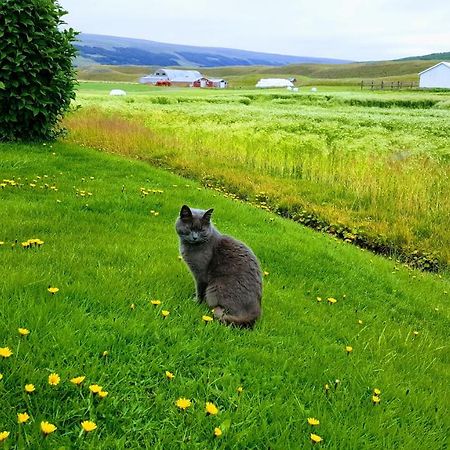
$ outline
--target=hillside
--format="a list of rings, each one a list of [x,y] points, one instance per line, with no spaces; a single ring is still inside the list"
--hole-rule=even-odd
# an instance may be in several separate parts
[[[79,41],[76,45],[79,51],[79,56],[77,60],[77,65],[82,66],[93,64],[118,65],[171,66],[180,66],[201,67],[265,65],[274,66],[297,63],[324,63],[337,64],[349,61],[329,58],[283,55],[225,48],[203,47],[164,43],[146,40],[81,33],[78,37]]]
[[[403,58],[399,59],[398,61],[419,60],[432,60],[445,61],[449,61],[450,59],[450,52],[442,52],[440,53],[435,53],[419,56],[415,56]]]
[[[0,376],[0,435],[4,448],[37,448],[109,449],[113,448],[200,449],[286,449],[309,448],[312,432],[324,441],[316,447],[334,449],[447,449],[450,434],[448,377],[449,279],[417,272],[246,204],[225,197],[186,178],[182,178],[140,162],[61,143],[50,145],[1,145],[0,178],[8,180],[0,191],[3,211],[0,252],[5,274],[1,283]],[[193,301],[193,281],[183,262],[178,259],[178,240],[173,227],[181,204],[215,209],[213,219],[220,230],[235,236],[252,247],[267,274],[264,278],[263,317],[253,331],[239,330],[201,320],[209,309]],[[55,425],[57,430],[45,437],[39,427],[43,420]],[[97,424],[96,430],[84,433],[80,424],[87,419]],[[39,237],[44,243],[23,249],[20,242]],[[191,404],[184,412],[175,405],[178,398],[190,399]],[[206,401],[218,406],[218,414],[205,414]],[[26,412],[30,418],[20,425],[17,414]],[[26,394],[24,386],[32,383],[35,390]],[[48,286],[60,288],[56,294],[48,293]],[[215,438],[214,429],[219,428],[222,435]],[[157,298],[162,304],[149,303]]]

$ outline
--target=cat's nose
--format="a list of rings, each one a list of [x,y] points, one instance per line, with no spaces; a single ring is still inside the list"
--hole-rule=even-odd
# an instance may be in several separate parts
[[[194,232],[193,231],[192,236],[193,240],[197,240],[199,236],[198,237],[198,233]]]

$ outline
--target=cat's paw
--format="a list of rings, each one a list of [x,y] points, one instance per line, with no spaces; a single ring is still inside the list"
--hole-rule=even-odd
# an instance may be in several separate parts
[[[224,316],[225,312],[224,308],[223,308],[220,306],[216,306],[212,311],[214,315],[215,318],[220,319]]]

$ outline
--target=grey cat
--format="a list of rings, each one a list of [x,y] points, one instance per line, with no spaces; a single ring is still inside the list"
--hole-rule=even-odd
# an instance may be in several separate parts
[[[209,307],[214,308],[214,316],[226,324],[232,324],[243,327],[252,327],[261,314],[262,280],[261,271],[256,257],[250,249],[241,242],[229,236],[222,235],[211,223],[211,216],[214,209],[204,210],[192,209],[187,206],[183,205],[176,223],[176,230],[180,239],[180,250],[183,258],[193,275],[196,282],[197,298],[199,302],[206,301]]]

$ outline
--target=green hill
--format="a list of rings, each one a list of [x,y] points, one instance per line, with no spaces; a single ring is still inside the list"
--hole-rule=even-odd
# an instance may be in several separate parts
[[[159,449],[224,448],[309,448],[311,432],[323,438],[321,448],[388,449],[447,449],[450,434],[448,377],[449,367],[448,335],[450,312],[448,304],[449,280],[411,270],[248,205],[224,197],[195,183],[144,164],[61,143],[50,145],[0,145],[2,156],[0,163],[2,218],[0,251],[3,269],[0,310],[0,390],[2,398],[0,434],[6,448],[155,448]],[[263,318],[252,332],[201,321],[208,309],[193,301],[193,280],[179,258],[174,222],[181,204],[215,208],[214,219],[219,229],[245,241],[253,248],[267,274],[264,281]],[[42,420],[54,424],[58,429],[45,439],[40,430]],[[178,409],[174,402],[183,396],[193,403],[185,412]],[[85,420],[95,421],[97,430],[83,433],[80,423]],[[207,400],[219,407],[219,414],[209,416],[204,412]],[[103,399],[89,391],[88,386],[100,385],[107,396]],[[45,243],[22,249],[21,242],[39,238]],[[27,412],[31,418],[25,423],[17,424],[17,414]],[[50,385],[48,379],[53,372],[61,377],[58,385]],[[77,376],[87,377],[79,387],[68,381]],[[34,384],[34,393],[24,393],[24,385]],[[29,329],[29,336],[19,336],[18,327]],[[319,419],[319,426],[308,425],[307,418]],[[60,288],[54,296],[47,291],[49,286]],[[221,428],[222,436],[214,438],[214,428]],[[175,374],[173,381],[165,377],[165,370]],[[161,306],[150,305],[151,299],[160,299]],[[161,314],[163,309],[170,312],[166,319]]]

